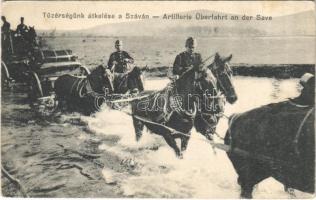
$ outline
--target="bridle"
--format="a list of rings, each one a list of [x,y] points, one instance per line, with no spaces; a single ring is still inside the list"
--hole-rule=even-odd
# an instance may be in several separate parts
[[[228,78],[231,83],[232,73],[233,75],[233,73],[231,68],[228,63],[225,62],[224,65],[224,70],[219,70],[218,71],[219,67],[216,67],[216,62],[214,61],[210,66],[212,72],[216,78],[217,80],[218,86],[219,84],[219,88],[225,95],[228,94],[229,94],[229,92],[226,87],[225,87],[221,77],[225,77],[224,76]],[[229,90],[233,90],[233,86],[230,86]]]

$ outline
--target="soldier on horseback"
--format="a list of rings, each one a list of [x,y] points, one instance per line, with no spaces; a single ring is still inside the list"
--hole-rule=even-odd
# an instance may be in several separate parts
[[[10,41],[10,23],[6,21],[6,20],[5,16],[2,16],[3,26],[2,24],[1,31],[1,35],[2,41],[1,39],[2,49],[2,56],[6,56],[10,51],[11,50],[10,46],[11,48]]]
[[[173,74],[176,75],[180,76],[184,72],[191,67],[199,67],[202,63],[202,58],[200,53],[198,53],[194,52],[196,45],[196,40],[191,37],[189,37],[186,41],[185,45],[186,49],[187,50],[177,55],[174,62],[173,69]]]
[[[108,68],[112,71],[118,73],[124,73],[129,70],[127,64],[130,63],[134,63],[134,59],[125,51],[122,50],[123,46],[123,44],[121,40],[117,40],[115,43],[115,45],[116,51],[111,54],[108,63]]]
[[[205,135],[207,139],[212,140],[213,138],[212,136],[215,132],[216,126],[220,117],[220,113],[224,113],[224,108],[225,100],[219,97],[221,93],[218,88],[213,88],[217,91],[207,91],[212,93],[210,94],[204,94],[211,99],[214,105],[214,108],[210,109],[210,105],[208,105],[201,103],[201,107],[199,104],[198,108],[200,108],[196,116],[195,121],[195,126],[197,130]],[[195,68],[199,69],[203,68],[204,64],[201,54],[194,51],[197,45],[197,43],[195,39],[191,37],[188,37],[185,43],[186,51],[181,53],[176,56],[173,67],[173,77],[171,77],[172,82],[170,85],[171,89],[173,86],[173,82],[186,71],[190,68]],[[216,55],[215,57],[215,63],[217,60]],[[198,73],[195,74],[197,77]],[[198,79],[198,77],[195,78]],[[196,94],[191,94],[194,95]]]
[[[116,51],[111,54],[109,59],[108,62],[108,69],[110,69],[114,74],[114,89],[115,93],[125,93],[125,90],[122,88],[129,88],[129,92],[134,93],[136,93],[144,90],[142,81],[141,80],[140,76],[140,70],[139,68],[135,66],[131,67],[131,63],[132,65],[134,63],[134,59],[128,54],[128,52],[122,50],[123,46],[123,44],[121,40],[117,40],[115,43],[115,47]],[[139,73],[132,73],[134,72],[139,72]]]
[[[21,23],[17,26],[16,33],[22,36],[23,38],[28,31],[28,27],[24,24],[24,17],[21,17],[20,20]]]
[[[6,21],[6,17],[4,16],[2,16],[3,26],[2,24],[1,30],[2,34],[8,34],[10,31],[10,23]]]
[[[28,27],[24,24],[24,17],[21,17],[20,19],[21,23],[17,26],[15,33],[16,50],[19,55],[23,56],[27,56],[29,47],[27,40],[27,35],[29,31]]]

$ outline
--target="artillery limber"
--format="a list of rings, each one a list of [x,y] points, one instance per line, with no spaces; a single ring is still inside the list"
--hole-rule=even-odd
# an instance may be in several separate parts
[[[36,38],[31,40],[27,40],[23,39],[12,32],[3,39],[1,69],[2,74],[1,78],[2,88],[10,86],[18,83],[29,87],[28,94],[30,105],[38,111],[42,111],[50,113],[57,107],[57,103],[55,99],[54,84],[56,79],[64,74],[68,74],[79,77],[84,77],[90,73],[86,67],[82,66],[80,62],[77,61],[77,56],[74,55],[71,50],[42,50],[36,42]]]
[[[71,50],[60,50],[56,51],[52,50],[48,50],[42,51],[43,50],[37,52],[35,59],[35,62],[31,65],[28,78],[30,90],[29,91],[29,97],[31,105],[38,111],[49,114],[55,110],[57,106],[57,102],[55,98],[55,81],[59,77],[63,75],[68,74],[78,77],[83,77],[87,76],[90,72],[86,67],[81,65],[81,63],[77,61],[77,57],[73,55]]]

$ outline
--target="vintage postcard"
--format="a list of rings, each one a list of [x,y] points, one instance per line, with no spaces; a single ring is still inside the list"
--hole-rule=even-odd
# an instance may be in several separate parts
[[[315,198],[315,54],[316,50],[315,5],[314,1],[65,1],[6,1],[1,3],[2,11],[1,46],[1,193],[3,197],[88,198],[199,198],[217,199],[224,198],[234,199],[245,198],[266,199]]]

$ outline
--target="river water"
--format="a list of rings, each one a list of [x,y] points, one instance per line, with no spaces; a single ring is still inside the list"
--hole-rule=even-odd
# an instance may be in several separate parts
[[[141,140],[136,142],[132,124],[131,117],[119,111],[111,110],[105,107],[99,112],[91,116],[82,116],[78,114],[63,114],[59,121],[40,123],[32,112],[23,101],[25,95],[20,91],[4,91],[2,103],[2,163],[7,168],[13,168],[12,173],[24,183],[31,196],[50,197],[134,197],[165,198],[239,198],[240,188],[237,182],[237,176],[225,152],[211,148],[204,138],[194,130],[183,159],[177,159],[171,148],[167,146],[163,138],[145,131]],[[224,113],[228,116],[233,113],[245,111],[268,103],[281,101],[299,95],[298,79],[279,80],[267,78],[235,77],[234,83],[239,100],[233,105],[226,104]],[[269,178],[260,183],[254,191],[254,198],[290,198],[289,194],[283,191],[283,186],[273,179]],[[100,155],[97,161],[103,165],[96,167],[89,162],[68,157],[73,155],[60,150],[60,144],[69,148]],[[75,168],[64,169],[56,168],[57,163],[75,163],[83,167],[91,175],[88,179],[75,172]],[[151,79],[146,81],[145,88],[149,90],[156,90],[161,89],[168,83],[168,79]],[[223,137],[227,129],[227,119],[221,118],[216,131]],[[311,197],[311,195],[296,191],[297,198]],[[219,138],[215,137],[216,142],[222,142]],[[5,194],[10,192],[5,189]]]
[[[189,142],[188,148],[184,155],[184,159],[180,160],[175,157],[173,152],[169,147],[164,144],[163,139],[154,135],[149,133],[145,133],[140,143],[134,143],[133,129],[130,118],[117,111],[112,111],[104,110],[97,114],[95,118],[89,118],[89,128],[95,131],[99,134],[111,134],[119,136],[120,140],[116,146],[109,148],[123,155],[133,154],[133,158],[137,163],[141,163],[141,172],[139,176],[131,177],[124,180],[122,186],[126,195],[133,195],[141,197],[166,197],[179,198],[184,197],[189,198],[193,197],[204,198],[237,198],[239,195],[239,187],[236,182],[237,177],[232,166],[225,153],[219,150],[214,151],[201,135],[193,131],[193,135]],[[236,77],[234,82],[239,99],[234,105],[227,105],[225,113],[227,115],[237,112],[242,112],[268,103],[281,101],[299,94],[298,79],[284,80],[279,80],[263,78]],[[254,193],[254,198],[289,198],[288,194],[283,192],[283,186],[271,178],[261,183]],[[165,78],[148,81],[146,85],[147,89],[161,89],[169,82]],[[217,127],[217,131],[223,138],[227,129],[227,119],[222,118]],[[153,147],[158,144],[161,145],[157,151],[139,150]],[[218,143],[223,141],[217,139]],[[102,147],[109,150],[107,146]]]

